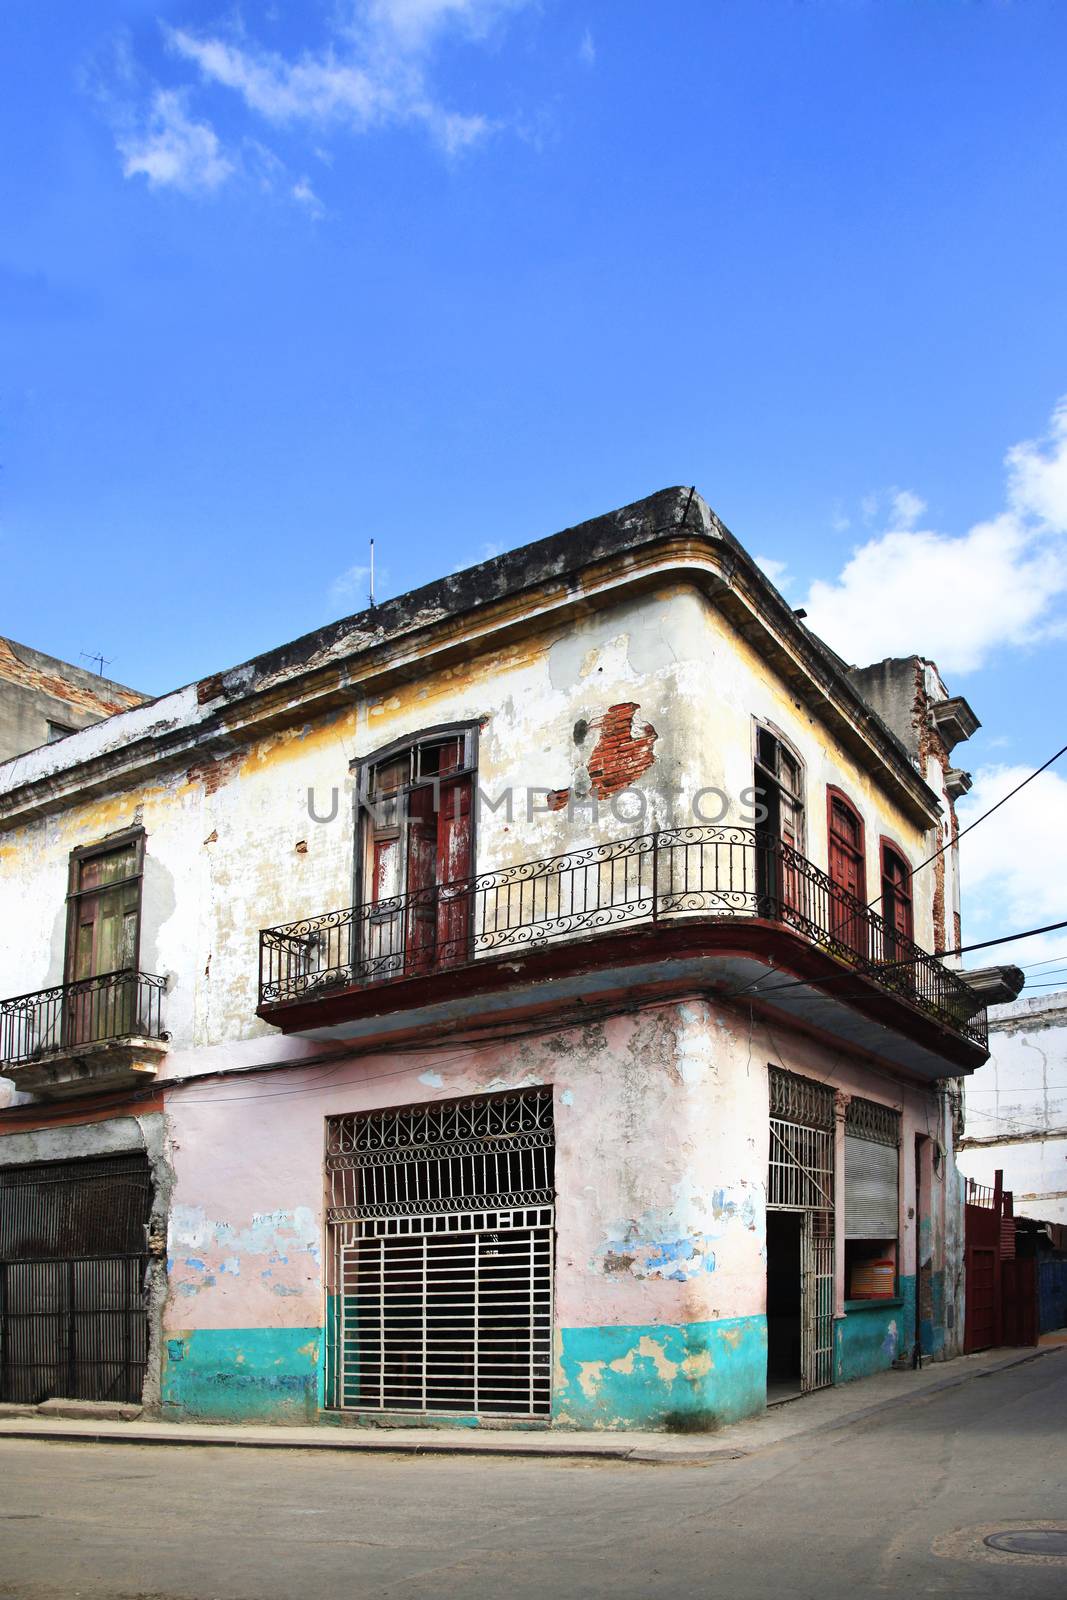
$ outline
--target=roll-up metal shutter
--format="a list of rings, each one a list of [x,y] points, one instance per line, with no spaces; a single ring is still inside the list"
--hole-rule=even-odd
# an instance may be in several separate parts
[[[892,1109],[855,1096],[849,1106],[846,1123],[845,1150],[845,1238],[850,1239],[891,1239],[897,1237],[899,1218],[899,1153],[900,1115]]]

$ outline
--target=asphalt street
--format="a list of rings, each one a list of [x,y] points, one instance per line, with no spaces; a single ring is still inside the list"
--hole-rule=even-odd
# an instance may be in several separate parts
[[[981,1542],[994,1530],[1067,1526],[1067,1358],[1058,1355],[967,1382],[958,1388],[889,1408],[876,1417],[701,1465],[415,1457],[3,1440],[0,1446],[0,1596],[29,1600],[317,1600],[336,1597],[578,1597],[826,1597],[951,1595],[1060,1600],[1067,1594],[1067,1559],[999,1554]]]

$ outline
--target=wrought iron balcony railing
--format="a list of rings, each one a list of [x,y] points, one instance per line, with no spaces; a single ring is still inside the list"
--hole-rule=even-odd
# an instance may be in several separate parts
[[[0,1001],[0,1069],[14,1068],[106,1042],[134,1038],[162,1040],[162,1000],[166,979],[126,969]]]
[[[263,931],[260,936],[260,1004],[266,1006],[309,999],[358,985],[377,984],[444,969],[630,923],[661,923],[694,916],[738,920],[758,918],[781,924],[942,1023],[977,1042],[985,1043],[985,1016],[979,1000],[957,974],[887,924],[878,914],[832,883],[827,873],[780,841],[747,829],[693,825],[616,841],[312,917]]]

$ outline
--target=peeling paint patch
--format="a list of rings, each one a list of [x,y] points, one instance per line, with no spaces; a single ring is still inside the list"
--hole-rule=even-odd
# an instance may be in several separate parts
[[[766,1394],[766,1322],[762,1316],[699,1323],[562,1329],[558,1335],[557,1376],[554,1416],[557,1425],[599,1428],[643,1428],[691,1431],[710,1429],[764,1409]]]
[[[419,1075],[418,1081],[426,1087],[435,1088],[444,1088],[444,1080],[440,1073],[430,1070]]]
[[[163,1415],[176,1420],[196,1418],[239,1421],[306,1422],[316,1418],[321,1329],[307,1326],[296,1328],[200,1329],[169,1336],[166,1341],[162,1391]]]

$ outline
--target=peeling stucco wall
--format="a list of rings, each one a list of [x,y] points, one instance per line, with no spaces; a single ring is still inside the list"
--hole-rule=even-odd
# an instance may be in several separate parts
[[[246,747],[214,748],[209,758],[124,793],[96,796],[0,834],[0,898],[18,909],[21,939],[0,949],[0,994],[23,993],[62,980],[67,860],[72,849],[139,823],[147,834],[141,965],[168,978],[166,1024],[176,1050],[268,1037],[255,1015],[258,929],[351,903],[354,890],[354,793],[350,764],[389,743],[445,723],[479,725],[479,785],[487,798],[476,819],[477,865],[483,871],[681,822],[696,820],[753,825],[752,720],[770,721],[793,742],[806,764],[806,851],[818,864],[826,861],[825,786],[832,782],[848,791],[867,818],[868,885],[878,883],[878,835],[889,832],[915,861],[926,844],[923,836],[702,595],[689,585],[666,583],[655,593],[592,612],[569,627],[532,633],[377,697],[357,698],[348,708],[270,733]],[[931,877],[917,879],[916,934],[932,937]],[[165,701],[126,714],[134,719],[167,713]]]
[[[771,1062],[901,1108],[904,1132],[901,1171],[901,1293],[913,1295],[918,1243],[912,1208],[914,1135],[937,1120],[933,1092],[906,1088],[814,1042],[695,997],[517,1040],[375,1054],[314,1067],[190,1086],[167,1099],[175,1183],[168,1240],[170,1287],[165,1323],[164,1407],[173,1416],[313,1417],[321,1401],[325,1350],[324,1128],[326,1116],[550,1084],[553,1090],[557,1151],[554,1424],[561,1427],[706,1427],[762,1408],[765,1390],[767,1070]],[[907,1311],[895,1309],[900,1342],[911,1345]],[[943,1224],[937,1212],[929,1231],[943,1260]],[[858,1322],[846,1320],[841,1336],[856,1344]]]

